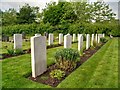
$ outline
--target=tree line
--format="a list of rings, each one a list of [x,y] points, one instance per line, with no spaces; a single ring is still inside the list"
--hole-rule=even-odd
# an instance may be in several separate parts
[[[21,30],[20,26],[24,24],[25,29],[26,30],[29,30],[30,27],[34,25],[34,26],[38,26],[32,30],[32,27],[31,30],[34,31],[33,34],[37,32],[42,32],[46,30],[49,34],[49,32],[53,33],[54,32],[69,33],[97,33],[101,32],[99,33],[113,34],[116,36],[118,36],[120,35],[118,32],[116,27],[118,23],[118,20],[115,19],[116,14],[114,13],[113,13],[112,9],[110,9],[109,5],[103,2],[95,2],[90,4],[85,2],[59,2],[57,5],[55,2],[51,2],[45,5],[47,6],[40,12],[40,8],[38,6],[34,7],[33,7],[28,4],[26,4],[19,9],[19,11],[14,10],[16,9],[11,9],[4,11],[4,12],[0,10],[0,12],[2,15],[2,25],[4,26],[3,31],[7,33],[10,27],[12,31],[15,32],[14,28],[15,29],[18,30],[18,34],[19,33],[24,30]],[[10,35],[12,34],[10,30]],[[33,25],[28,25],[29,24],[31,24]],[[25,26],[26,24],[28,26]],[[17,24],[19,26],[16,26]],[[15,26],[13,26],[14,24]],[[39,26],[40,24],[40,28]],[[36,24],[38,25],[35,25]],[[6,26],[8,27],[5,27]]]
[[[2,15],[2,25],[9,25],[22,24],[41,23],[41,22],[45,23],[49,23],[54,26],[55,25],[69,23],[85,22],[89,23],[96,22],[103,22],[108,21],[115,20],[115,17],[113,16],[117,15],[111,11],[113,10],[109,8],[109,5],[108,5],[103,2],[95,2],[91,4],[89,4],[85,2],[59,2],[57,5],[55,2],[51,2],[51,3],[46,4],[46,8],[45,9],[44,8],[42,13],[39,12],[39,8],[37,5],[36,7],[32,7],[28,4],[26,4],[20,8],[18,12],[13,8],[11,8],[8,10],[4,11],[4,12],[0,10],[0,12]]]

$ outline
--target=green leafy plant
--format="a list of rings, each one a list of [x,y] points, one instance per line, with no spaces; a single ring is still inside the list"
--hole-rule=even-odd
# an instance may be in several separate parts
[[[63,77],[65,76],[65,72],[58,69],[56,69],[50,72],[50,77],[53,78],[57,78],[59,80]]]
[[[16,55],[20,55],[24,53],[22,49],[15,49],[15,53]]]
[[[105,38],[100,38],[100,40],[102,43],[106,43],[107,41],[107,39]]]
[[[7,53],[10,55],[15,55],[14,49],[7,49]]]
[[[91,46],[90,49],[93,50],[96,48],[93,46]]]
[[[88,34],[97,33],[104,33],[105,35],[106,36],[112,34],[110,35],[116,36],[120,36],[120,32],[118,32],[118,26],[117,22],[115,23],[116,22],[106,23],[108,22],[104,23],[106,22],[102,23],[94,23],[94,24],[82,22],[82,25],[81,23],[69,24],[65,24],[54,26],[53,26],[48,23],[44,24],[45,23],[35,24],[36,23],[30,24],[26,24],[22,25],[24,24],[20,25],[21,24],[15,25],[3,26],[2,29],[2,34],[8,35],[9,36],[13,36],[14,33],[20,33],[25,32],[27,36],[28,35],[31,35],[29,36],[36,34],[34,33],[39,33],[43,34],[44,32],[51,33],[49,32],[54,33],[60,33],[67,34],[69,32],[70,34],[77,33],[75,34],[82,33],[90,33]],[[85,35],[83,39],[85,40],[86,39]]]
[[[15,49],[11,48],[13,49],[7,49],[7,53],[10,55],[20,55],[24,53],[22,49]]]
[[[70,71],[71,71],[76,67],[76,63],[79,59],[80,61],[80,56],[78,51],[73,49],[67,48],[66,49],[62,49],[57,51],[55,54],[56,63],[59,68],[63,70]]]
[[[84,55],[83,54],[83,50],[80,50],[80,56]]]
[[[87,35],[83,34],[83,41],[86,41],[86,36]]]

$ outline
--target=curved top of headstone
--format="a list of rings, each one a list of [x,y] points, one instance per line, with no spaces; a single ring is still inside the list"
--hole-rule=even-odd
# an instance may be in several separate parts
[[[70,33],[66,34],[69,35],[70,35]]]

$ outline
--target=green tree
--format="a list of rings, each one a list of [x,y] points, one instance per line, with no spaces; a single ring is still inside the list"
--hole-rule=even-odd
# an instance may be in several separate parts
[[[46,9],[44,9],[43,16],[44,14],[43,22],[46,23],[48,22],[49,23],[52,25],[55,25],[67,23],[71,23],[75,21],[77,16],[76,15],[74,11],[72,5],[71,7],[72,4],[68,2],[60,2],[56,5],[55,3],[49,4],[48,4]]]
[[[74,9],[75,13],[77,17],[77,22],[90,22],[91,18],[91,9],[92,5],[88,4],[85,2],[74,2],[73,4],[72,2],[72,6]]]
[[[4,11],[6,12],[1,12],[2,14],[2,25],[13,25],[17,23],[17,17],[16,13],[17,13],[15,9],[9,8],[11,9]]]
[[[111,9],[110,9],[109,5],[105,4],[107,3],[101,2],[94,2],[92,6],[94,7],[90,9],[92,10],[91,16],[92,14],[92,19],[96,22],[101,22],[108,21],[115,20],[115,17],[113,17],[117,15],[111,11],[113,10]]]
[[[38,9],[34,8],[30,6],[28,5],[30,4],[24,4],[26,5],[22,6],[22,9],[21,7],[19,13],[17,13],[17,15],[18,23],[21,24],[28,23],[29,24],[34,22],[36,17],[35,13],[38,12]],[[35,12],[35,10],[36,10],[36,11]]]
[[[62,9],[64,3],[61,2],[60,4],[56,5],[56,3],[52,2],[54,3],[48,4],[47,3],[47,7],[48,8],[44,9],[43,16],[44,14],[43,22],[46,23],[50,23],[51,25],[55,25],[59,23],[64,10],[63,11],[63,7]]]
[[[64,2],[63,10],[64,10],[62,15],[60,23],[62,24],[69,23],[74,23],[77,19],[77,14],[76,16],[73,6],[72,8],[72,3],[66,2],[65,4]]]

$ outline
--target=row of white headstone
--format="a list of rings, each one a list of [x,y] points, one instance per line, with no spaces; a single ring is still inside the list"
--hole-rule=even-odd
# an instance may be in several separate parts
[[[73,42],[77,41],[76,38],[76,34],[73,34],[73,40],[72,37],[70,34],[68,34],[64,36],[64,48],[71,48],[72,40]],[[22,34],[14,34],[14,49],[18,49],[22,48]],[[101,37],[105,37],[105,35],[103,34],[96,34],[95,38],[93,33],[92,35],[91,42],[92,47],[93,46],[93,42],[94,40],[99,43],[100,43],[100,39]],[[83,38],[83,34],[78,34],[78,48],[79,52],[81,47],[82,49]],[[90,46],[90,35],[88,34],[86,34],[86,48],[87,50]],[[48,43],[48,45],[52,45],[53,44],[54,36],[53,34],[49,34]],[[59,44],[62,44],[63,42],[63,35],[61,32],[59,35]],[[41,34],[35,34],[35,36],[41,36]]]
[[[32,66],[32,77],[36,78],[38,76],[45,72],[47,69],[46,56],[47,58],[46,51],[46,37],[44,36],[33,36],[35,37],[31,37],[31,60],[32,64],[31,62]],[[64,48],[71,48],[72,40],[72,36],[69,34],[65,35],[64,38]],[[81,34],[79,35],[78,36],[78,50],[81,50],[83,45],[83,35]],[[90,46],[90,36],[88,33],[86,36],[86,48],[87,50]],[[62,34],[61,35],[60,33],[59,38],[64,36]],[[92,39],[93,41],[93,36],[95,35],[92,35]],[[61,40],[63,39],[58,39]]]
[[[47,70],[47,66],[46,57],[47,59],[46,50],[47,52],[46,47],[46,37],[44,36],[39,35],[41,34],[36,34],[35,36],[31,37],[31,56],[32,72],[32,77],[34,77],[34,78],[40,75]],[[14,49],[22,48],[22,34],[14,34]],[[64,36],[64,48],[71,48],[72,42],[72,36],[69,34],[68,34]],[[78,34],[78,50],[80,51],[83,47],[83,34]],[[100,41],[99,41],[101,37],[104,37],[104,34],[98,34],[97,36],[97,33],[95,38],[94,38],[94,34],[92,34],[92,38],[91,40],[92,44],[91,45],[93,45],[93,40],[96,39],[96,40],[99,44]],[[88,49],[90,47],[90,34],[86,34],[86,49]],[[49,45],[52,44],[53,44],[53,34],[49,34]],[[59,44],[63,43],[63,34],[59,34]],[[73,34],[73,41],[76,41],[76,36],[77,35]]]

